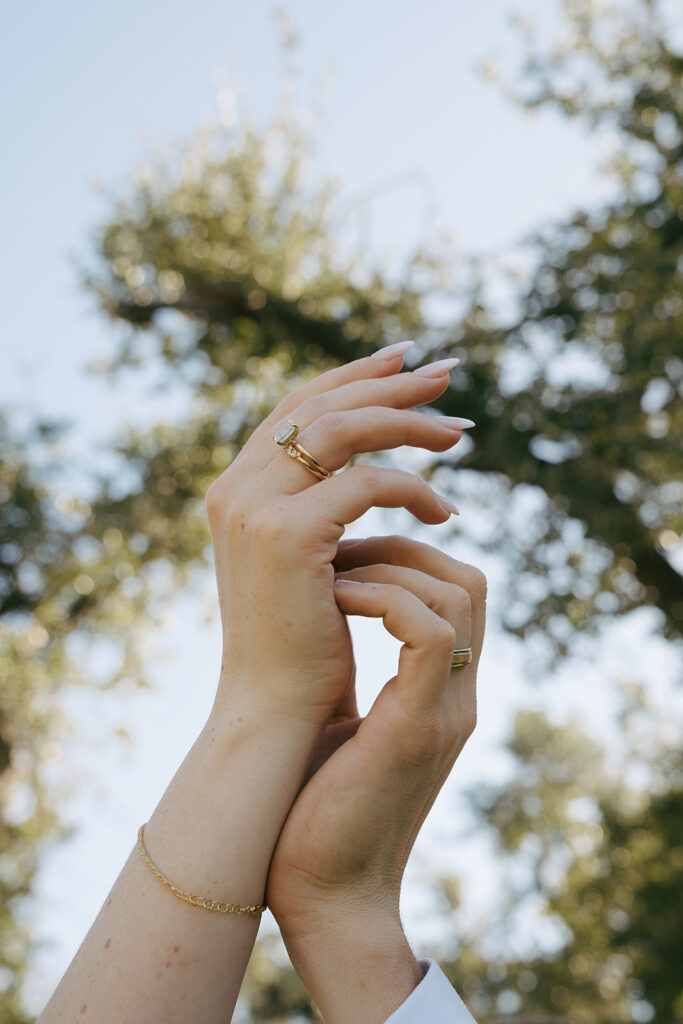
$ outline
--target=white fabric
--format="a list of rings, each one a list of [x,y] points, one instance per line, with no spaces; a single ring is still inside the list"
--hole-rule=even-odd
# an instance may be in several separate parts
[[[403,1003],[387,1020],[384,1024],[476,1024],[469,1011],[436,962],[429,959],[423,959],[419,962],[425,974],[423,979]]]

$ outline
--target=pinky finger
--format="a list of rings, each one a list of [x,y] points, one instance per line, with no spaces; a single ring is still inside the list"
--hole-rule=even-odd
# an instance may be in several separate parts
[[[433,611],[412,592],[398,585],[336,579],[335,584],[335,600],[344,614],[381,618],[388,632],[403,643],[396,682],[397,695],[405,707],[414,712],[427,711],[441,701],[449,680],[452,652],[455,646],[455,631],[452,625]]]

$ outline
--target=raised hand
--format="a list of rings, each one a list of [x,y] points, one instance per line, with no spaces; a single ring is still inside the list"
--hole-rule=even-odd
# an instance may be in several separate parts
[[[486,583],[476,568],[456,561],[431,546],[397,536],[340,543],[334,596],[344,614],[381,617],[388,631],[402,642],[398,673],[385,684],[364,721],[350,712],[330,723],[318,757],[327,759],[303,788],[283,827],[269,872],[267,898],[281,928],[291,959],[328,1023],[384,1021],[411,991],[421,975],[401,930],[399,914],[400,885],[407,858],[426,815],[476,722],[476,674],[484,632]],[[472,663],[451,670],[451,651],[472,648]]]
[[[323,724],[353,683],[353,654],[346,621],[335,600],[333,560],[345,527],[373,506],[405,507],[423,523],[443,523],[454,508],[419,476],[396,469],[357,465],[334,475],[354,454],[410,445],[441,452],[456,444],[467,421],[429,415],[412,408],[432,401],[447,388],[449,361],[400,375],[401,352],[362,359],[323,374],[286,397],[255,432],[233,463],[208,489],[207,502],[223,627],[223,670],[215,707],[229,703],[231,717],[240,707],[268,717],[302,717]],[[300,427],[299,440],[333,476],[322,481],[276,446],[272,435],[290,419]]]

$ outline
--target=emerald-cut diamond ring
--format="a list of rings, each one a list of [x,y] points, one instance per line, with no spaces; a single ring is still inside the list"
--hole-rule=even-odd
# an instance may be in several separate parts
[[[285,425],[277,430],[273,437],[276,443],[281,446],[287,454],[298,461],[319,479],[325,479],[333,475],[328,471],[296,440],[300,427],[289,420]]]

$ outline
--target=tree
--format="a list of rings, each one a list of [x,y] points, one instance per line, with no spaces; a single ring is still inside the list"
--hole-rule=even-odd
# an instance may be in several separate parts
[[[483,823],[492,829],[500,851],[501,878],[519,878],[524,862],[526,882],[510,885],[497,922],[488,929],[499,940],[500,956],[483,955],[480,935],[471,936],[445,968],[483,1023],[495,1008],[531,1017],[552,1011],[599,1024],[655,1020],[664,1024],[677,1024],[683,1012],[683,985],[674,967],[683,952],[683,929],[677,909],[683,895],[683,764],[679,743],[659,736],[642,686],[628,686],[621,720],[623,745],[617,766],[609,765],[603,745],[588,734],[582,722],[557,727],[539,712],[520,711],[508,747],[517,763],[512,782],[470,796]],[[543,916],[556,923],[560,937],[554,948],[545,948],[531,925],[527,929],[527,951],[521,955],[503,935],[520,934],[519,919],[526,906],[541,903]]]
[[[680,637],[683,612],[680,575],[671,561],[680,534],[683,485],[680,480],[681,406],[674,402],[682,383],[683,302],[680,293],[683,240],[683,57],[668,45],[669,32],[654,2],[605,6],[586,0],[567,0],[563,44],[554,53],[530,53],[520,99],[530,108],[553,106],[598,128],[609,127],[620,141],[611,169],[620,186],[617,198],[603,209],[577,213],[569,222],[554,225],[535,239],[539,257],[531,285],[521,298],[521,313],[515,323],[498,329],[483,306],[475,302],[458,333],[464,353],[478,365],[463,382],[474,399],[479,443],[463,465],[492,474],[505,467],[506,486],[540,488],[546,505],[524,541],[514,527],[506,535],[513,581],[512,628],[521,635],[540,631],[553,638],[562,652],[573,630],[595,629],[603,615],[622,614],[645,603],[658,607],[666,636]],[[523,377],[521,384],[505,384],[510,368]],[[569,541],[570,528],[578,527],[585,540]]]
[[[603,617],[625,613],[647,602],[659,610],[666,635],[681,636],[680,574],[670,560],[681,526],[681,484],[671,481],[679,465],[680,409],[672,404],[683,374],[678,354],[683,326],[683,304],[678,296],[683,235],[683,185],[679,172],[683,143],[682,57],[671,51],[651,3],[638,3],[619,23],[616,9],[601,14],[588,2],[566,3],[570,40],[561,52],[530,60],[527,71],[535,90],[526,99],[527,106],[558,105],[567,113],[618,127],[623,143],[617,167],[622,179],[621,195],[607,208],[579,214],[537,236],[538,265],[514,323],[502,326],[483,304],[480,280],[473,284],[469,307],[460,322],[439,331],[428,320],[426,301],[443,287],[445,260],[423,247],[409,260],[404,280],[392,284],[378,268],[364,268],[361,256],[343,259],[335,254],[335,192],[329,183],[310,191],[305,186],[305,139],[284,116],[261,137],[250,128],[204,136],[172,172],[166,165],[142,176],[129,199],[118,201],[97,238],[101,268],[86,275],[106,313],[132,330],[108,371],[150,360],[150,348],[174,381],[183,380],[197,408],[198,428],[232,453],[281,392],[305,373],[350,359],[405,334],[430,339],[421,348],[463,357],[440,407],[445,413],[468,411],[478,423],[474,444],[459,462],[459,486],[470,488],[498,514],[495,545],[503,529],[510,587],[504,626],[521,636],[543,638],[561,656],[574,629],[595,630]],[[147,438],[145,460],[167,465],[168,488],[175,478],[169,449]],[[592,62],[592,87],[566,88],[575,61]],[[526,532],[516,530],[514,509],[523,502],[534,502]],[[435,459],[431,471],[446,475],[454,464]],[[280,152],[280,166],[268,162],[273,151]]]
[[[513,323],[505,323],[486,305],[482,278],[475,278],[462,317],[444,329],[430,322],[429,299],[446,291],[450,267],[444,254],[427,242],[408,259],[402,280],[392,280],[360,254],[341,256],[337,233],[338,195],[334,183],[307,184],[307,141],[285,113],[262,133],[245,121],[235,129],[204,132],[195,145],[139,175],[129,197],[115,200],[93,240],[98,262],[82,276],[111,320],[128,328],[127,338],[102,372],[119,375],[153,363],[160,386],[184,387],[189,412],[178,425],[128,431],[115,444],[125,473],[95,482],[87,501],[47,484],[59,478],[33,466],[36,438],[7,450],[3,505],[9,539],[2,551],[3,648],[2,731],[7,794],[25,784],[35,808],[17,824],[3,818],[3,835],[19,873],[3,867],[0,934],[12,978],[0,1004],[19,1023],[18,985],[27,945],[14,921],[15,902],[28,891],[41,844],[59,831],[40,778],[40,747],[56,728],[59,686],[91,682],[70,660],[68,637],[112,645],[120,662],[105,684],[145,677],[138,658],[142,611],[148,622],[158,593],[153,572],[162,566],[176,584],[209,563],[210,547],[203,511],[203,493],[282,394],[308,375],[409,335],[419,338],[421,354],[464,356],[439,411],[471,414],[477,422],[476,439],[461,446],[457,483],[488,509],[493,527],[482,543],[499,551],[509,570],[503,625],[520,636],[546,642],[553,656],[565,656],[571,637],[599,629],[601,621],[650,603],[668,637],[679,637],[683,612],[673,554],[680,528],[683,485],[676,482],[681,415],[672,402],[683,375],[678,349],[683,326],[683,304],[679,298],[683,231],[683,58],[672,50],[654,4],[644,1],[604,10],[578,0],[566,4],[568,42],[562,50],[533,57],[528,65],[523,103],[556,107],[617,131],[622,144],[615,169],[620,174],[618,198],[598,211],[581,213],[536,237],[537,265]],[[661,976],[658,951],[637,961],[644,992]],[[647,809],[644,830],[665,836],[665,804]],[[600,809],[611,835],[624,828],[607,794]],[[453,466],[435,458],[428,472],[444,478],[441,490],[453,486]],[[568,878],[569,895],[587,893],[579,869]],[[262,1016],[279,1013],[275,985]],[[644,881],[638,899],[660,898]],[[286,1004],[303,1012],[295,987]],[[554,822],[552,800],[537,813]],[[571,913],[558,897],[552,910],[559,915]],[[473,943],[470,962],[487,967]],[[517,529],[515,511],[524,509],[525,530]],[[584,84],[575,61],[591,68]]]
[[[144,554],[139,541],[101,519],[95,524],[90,503],[67,492],[58,457],[64,431],[57,423],[37,422],[21,434],[0,416],[0,599],[0,908],[0,1017],[9,1024],[28,1022],[21,1003],[21,987],[32,938],[16,911],[30,891],[44,846],[70,833],[62,819],[65,791],[50,776],[50,763],[69,728],[60,707],[60,697],[68,687],[91,685],[106,688],[124,680],[145,684],[139,643],[154,619],[153,587],[145,579]],[[114,646],[117,656],[110,672],[99,679],[81,666],[91,647]]]

